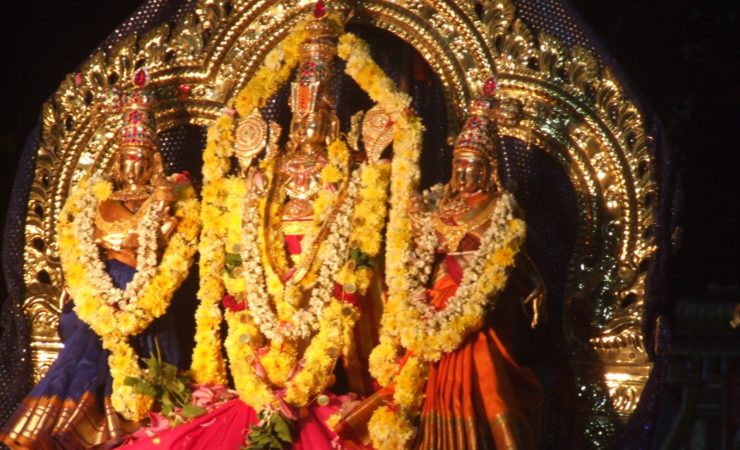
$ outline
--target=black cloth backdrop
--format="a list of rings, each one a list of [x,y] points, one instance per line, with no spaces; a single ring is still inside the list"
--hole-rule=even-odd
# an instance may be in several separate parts
[[[572,8],[563,0],[515,0],[518,15],[533,29],[544,31],[560,39],[569,46],[577,44],[589,49],[619,77],[644,114],[648,131],[654,138],[650,146],[657,162],[657,180],[660,187],[658,201],[657,251],[650,268],[644,323],[648,349],[654,348],[653,329],[656,317],[664,313],[667,304],[665,283],[670,251],[670,235],[679,213],[678,186],[670,150],[666,146],[660,123],[650,109],[630,90],[628,81],[615,62]],[[574,241],[575,211],[572,188],[562,170],[540,152],[529,152],[517,141],[507,140],[503,157],[502,178],[511,186],[525,210],[538,212],[528,216],[531,232],[527,247],[534,260],[541,267],[551,295],[561,300],[565,265]],[[5,227],[2,257],[8,296],[2,305],[0,348],[0,424],[6,420],[30,387],[29,332],[22,310],[23,293],[23,231],[29,188],[33,177],[39,130],[38,126],[25,145],[17,171]],[[444,142],[446,134],[443,100],[439,86],[436,82],[429,86],[419,83],[412,85],[416,110],[424,116],[427,129],[423,159],[424,184],[446,180],[450,159],[449,146],[435,147],[434,143]],[[164,21],[173,21],[194,5],[193,0],[150,0],[145,2],[101,44],[100,48],[108,48],[131,33],[140,33]],[[656,400],[665,375],[666,355],[664,350],[655,355],[656,369],[647,386],[637,411],[624,431],[623,448],[644,448],[648,446]],[[203,131],[194,127],[184,127],[161,134],[159,139],[169,170],[187,170],[198,174],[199,154],[192,149],[201,149],[204,137]],[[284,118],[287,90],[278,94],[266,109],[265,115]],[[384,33],[358,27],[357,31],[371,43],[371,49],[379,49],[372,43],[393,38]],[[337,91],[340,97],[340,116],[346,117],[341,96],[354,99],[355,93],[351,84],[340,81]],[[400,46],[383,47],[386,55],[375,52],[375,56],[384,67],[391,67],[392,55]],[[659,349],[668,349],[670,337],[667,331],[660,335]],[[551,320],[545,333],[557,333],[558,322]],[[557,226],[549,225],[560,212],[567,218]],[[542,204],[542,192],[549,192],[550,205]],[[545,404],[545,411],[555,413],[558,406]],[[548,182],[538,182],[541,173],[548,173]],[[543,365],[551,368],[556,362],[551,360]],[[554,388],[544,381],[546,391]],[[559,305],[553,305],[556,318]]]

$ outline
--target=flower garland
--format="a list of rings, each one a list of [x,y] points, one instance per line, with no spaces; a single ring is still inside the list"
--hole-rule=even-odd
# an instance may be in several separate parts
[[[195,345],[192,356],[191,373],[197,384],[226,384],[226,368],[220,349],[220,326],[222,318],[219,303],[224,293],[224,287],[220,277],[226,260],[223,249],[224,223],[221,219],[227,191],[226,182],[223,178],[228,170],[228,158],[233,138],[231,131],[233,119],[230,115],[224,114],[209,128],[206,148],[203,155],[203,178],[201,222],[203,226],[200,238],[199,251],[199,290],[197,295],[200,302],[195,314],[196,329],[195,334]]]
[[[481,326],[486,308],[494,302],[489,298],[499,292],[506,283],[508,269],[512,266],[526,234],[524,222],[513,216],[514,198],[508,193],[503,193],[496,201],[489,225],[483,237],[474,262],[465,271],[461,283],[454,296],[448,300],[447,305],[443,310],[438,311],[426,302],[424,286],[419,286],[417,291],[400,299],[402,309],[399,313],[407,326],[400,330],[399,336],[403,346],[425,361],[436,362],[445,354],[457,348],[470,331],[477,329]]]
[[[523,221],[512,217],[513,198],[507,193],[500,199],[491,224],[476,255],[476,264],[467,270],[457,294],[448,303],[449,307],[437,313],[427,305],[424,289],[430,274],[434,245],[430,237],[434,236],[428,216],[421,221],[419,245],[414,246],[415,224],[408,208],[409,199],[413,198],[419,183],[418,161],[420,148],[412,146],[398,146],[394,145],[391,191],[391,207],[386,238],[386,280],[388,295],[381,322],[380,343],[370,354],[370,372],[382,386],[394,386],[393,405],[382,407],[375,411],[367,426],[374,448],[403,449],[409,447],[416,433],[413,422],[423,402],[429,362],[440,360],[443,354],[457,348],[468,333],[480,326],[489,297],[502,289],[506,281],[506,274],[524,239],[525,230]],[[430,192],[426,198],[436,197],[439,192]],[[364,72],[373,72],[375,68],[364,68]],[[409,350],[403,359],[404,348]]]
[[[333,208],[326,207],[321,213],[320,223],[329,223],[329,229],[325,240],[321,245],[319,260],[321,264],[316,282],[312,287],[307,309],[297,310],[288,321],[280,321],[269,307],[270,295],[266,289],[261,289],[266,284],[263,270],[264,240],[264,212],[268,200],[264,197],[259,203],[261,212],[256,204],[248,205],[245,214],[242,258],[246,283],[250,288],[246,293],[247,303],[251,314],[260,331],[267,339],[281,343],[286,340],[305,339],[317,329],[324,307],[332,299],[333,275],[341,265],[341,259],[346,257],[351,214],[357,192],[358,178],[355,171],[347,189],[347,199],[340,195],[336,200],[338,212],[332,220]],[[308,251],[312,246],[317,233],[313,233],[302,244]],[[293,285],[291,278],[285,282],[285,291],[289,290]],[[301,289],[295,288],[296,296],[300,298],[302,294]],[[258,236],[259,243],[255,242],[253,236]],[[291,304],[297,304],[298,298]]]
[[[465,271],[462,282],[443,310],[438,311],[428,305],[424,286],[429,275],[420,269],[432,264],[429,248],[416,251],[409,242],[404,250],[408,258],[406,265],[409,269],[405,284],[409,290],[405,292],[389,289],[391,295],[384,313],[381,343],[371,353],[370,366],[371,372],[383,386],[394,385],[393,408],[381,408],[374,413],[368,426],[373,444],[378,448],[407,448],[415,433],[412,422],[423,402],[423,390],[426,383],[429,363],[438,361],[443,355],[457,348],[468,334],[481,327],[486,309],[494,307],[496,295],[505,287],[507,275],[524,240],[526,232],[524,222],[513,215],[514,198],[505,192],[498,198],[487,229],[469,267]],[[423,220],[422,226],[429,234],[430,219],[427,215]],[[387,329],[388,323],[405,325],[394,329]],[[405,348],[406,356],[399,362],[399,356]],[[403,243],[397,241],[393,248],[402,248]],[[409,214],[399,210],[399,215],[405,215],[410,222]],[[428,241],[422,247],[430,247]],[[392,203],[406,205],[406,202]]]
[[[249,310],[228,312],[229,331],[226,346],[236,386],[241,398],[256,409],[275,408],[279,401],[267,381],[283,384],[285,389],[284,400],[292,405],[304,406],[326,387],[333,367],[353,327],[358,315],[356,308],[335,298],[332,294],[333,280],[331,275],[336,272],[346,254],[350,223],[350,215],[354,208],[361,176],[357,171],[352,175],[345,198],[340,200],[339,210],[331,224],[326,240],[322,245],[322,263],[316,283],[311,292],[308,310],[298,311],[289,323],[293,325],[281,330],[284,325],[276,318],[269,305],[270,298],[261,264],[261,248],[248,237],[259,234],[259,205],[245,202],[243,252],[245,284],[251,287],[245,294]],[[258,346],[264,343],[264,338],[271,341],[269,352],[275,349],[277,354],[285,351],[283,345],[307,337],[315,329],[319,332],[310,340],[298,370],[294,361],[288,360],[286,374],[277,375],[269,368],[275,366],[267,362],[278,356],[269,353],[261,357]]]
[[[307,337],[310,331],[306,329],[308,317],[290,319],[294,308],[301,300],[303,291],[310,289],[316,282],[316,262],[323,260],[323,255],[317,258],[307,257],[292,270],[292,274],[284,284],[281,277],[289,272],[284,242],[284,236],[279,227],[281,221],[280,210],[284,197],[271,198],[268,207],[268,196],[261,199],[259,224],[262,228],[250,230],[247,236],[257,236],[262,252],[262,260],[268,282],[268,291],[276,303],[281,321],[288,321],[294,324],[300,323],[302,328],[301,337]],[[341,192],[346,192],[345,173],[349,172],[350,155],[347,146],[340,138],[328,145],[328,162],[320,172],[321,187],[318,192],[316,199],[312,202],[313,218],[303,235],[301,246],[310,252],[316,241],[326,230],[326,226],[332,221],[332,216],[337,210],[330,206],[339,202]],[[263,177],[269,186],[274,180],[274,170],[275,160],[270,160],[264,167]],[[278,259],[277,267],[273,267],[274,259]],[[315,329],[316,319],[309,328]],[[319,253],[324,254],[323,248]]]
[[[297,373],[272,377],[267,372],[272,356],[291,349],[288,341],[279,346],[270,345],[265,356],[265,338],[245,302],[233,301],[236,307],[226,312],[229,329],[226,345],[232,374],[241,397],[258,409],[268,405],[273,407],[280,401],[264,379],[287,380],[284,399],[292,404],[307,404],[312,396],[324,389],[336,359],[351,343],[351,334],[357,311],[348,304],[329,295],[332,300],[323,308],[317,332],[298,363],[291,354],[282,364]],[[338,293],[343,297],[348,293],[364,294],[370,282],[370,261],[379,252],[390,170],[387,163],[365,165],[360,172],[362,202],[356,202],[349,237],[350,247],[349,256],[334,277],[341,287]],[[365,91],[391,115],[396,124],[394,151],[419,154],[422,128],[420,121],[408,112],[411,98],[396,91],[391,81],[371,59],[367,44],[353,35],[345,34],[340,37],[339,56],[347,60],[346,71]],[[255,107],[263,105],[286,80],[297,61],[297,49],[304,36],[301,25],[269,55],[263,65],[237,98],[236,105],[239,115],[246,115]],[[225,177],[232,137],[224,138],[216,132],[209,134],[210,158],[203,159],[212,177],[203,177],[222,193],[231,192],[241,200],[247,185]],[[213,337],[218,327],[215,322],[209,332],[204,325],[201,336],[208,338],[202,341],[197,337],[194,365],[200,368],[214,367],[219,345]],[[239,297],[247,284],[239,266],[230,274],[223,254],[220,259],[212,258],[216,263],[206,269],[215,276],[225,273],[220,284]],[[236,253],[246,252],[234,236],[242,234],[238,233],[212,234],[202,236],[202,247],[224,252],[223,241]],[[222,225],[236,228],[241,219],[242,208],[236,208],[234,197],[224,194],[218,219]],[[201,309],[214,311],[218,309],[217,302],[222,291],[212,289],[201,296]],[[321,211],[333,201],[330,195],[324,195],[314,201],[314,217],[322,217]],[[268,292],[272,295],[281,289],[281,285],[265,271]],[[337,173],[325,168],[320,175],[323,184],[336,182]],[[234,126],[230,118],[225,118],[211,128]],[[318,260],[325,261],[328,244],[324,242]],[[319,281],[307,276],[303,288]],[[215,373],[215,370],[202,370],[202,373]],[[222,242],[203,242],[213,238]],[[265,214],[276,215],[275,209]]]
[[[115,287],[101,260],[97,257],[99,250],[93,239],[95,216],[99,203],[107,199],[113,190],[110,182],[99,179],[83,179],[69,197],[61,214],[58,231],[61,261],[68,290],[75,302],[75,310],[81,320],[90,326],[101,338],[103,347],[111,352],[108,362],[113,382],[112,402],[115,409],[131,420],[142,420],[150,410],[153,401],[150,397],[134,393],[131,387],[124,384],[126,377],[139,377],[141,372],[135,352],[128,342],[128,338],[145,330],[153,320],[165,312],[176,289],[187,276],[195,250],[195,244],[199,231],[199,204],[189,183],[175,182],[176,201],[173,210],[178,221],[175,231],[163,253],[161,261],[157,266],[157,234],[162,211],[149,202],[144,203],[144,217],[137,225],[139,245],[137,252],[137,272],[131,282],[122,290]]]
[[[220,343],[220,327],[222,316],[219,304],[224,294],[222,275],[225,265],[226,221],[222,220],[226,212],[224,205],[228,204],[229,188],[236,185],[225,177],[231,167],[229,158],[233,152],[233,142],[234,110],[227,109],[209,129],[203,157],[203,210],[201,219],[203,226],[199,249],[200,256],[199,271],[200,276],[199,305],[196,311],[196,333],[191,368],[194,379],[201,384],[211,383],[226,384],[226,369]],[[237,113],[244,118],[255,108],[264,106],[268,100],[290,76],[291,71],[299,61],[299,45],[305,38],[303,21],[279,44],[268,53],[263,64],[238,95],[234,103]]]

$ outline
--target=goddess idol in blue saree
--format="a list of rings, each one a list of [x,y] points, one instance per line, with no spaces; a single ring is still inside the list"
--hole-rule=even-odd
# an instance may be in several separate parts
[[[59,242],[66,289],[72,298],[64,307],[60,317],[59,332],[64,347],[43,378],[24,399],[0,432],[2,442],[12,448],[54,449],[83,448],[115,445],[116,439],[136,429],[151,407],[152,400],[132,394],[124,378],[141,374],[139,359],[149,357],[157,347],[162,360],[180,366],[188,363],[180,358],[190,350],[181,349],[172,308],[166,312],[172,293],[186,277],[192,259],[198,228],[179,208],[193,207],[197,218],[197,206],[192,189],[182,178],[165,178],[162,156],[156,149],[152,97],[143,87],[149,77],[141,71],[135,79],[135,88],[115,98],[112,104],[116,113],[122,112],[122,125],[117,134],[118,149],[115,157],[112,181],[83,179],[70,196],[60,218]],[[182,202],[183,190],[191,199]],[[170,270],[163,269],[167,260]]]

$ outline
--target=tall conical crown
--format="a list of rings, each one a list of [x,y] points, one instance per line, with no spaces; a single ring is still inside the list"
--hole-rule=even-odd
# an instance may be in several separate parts
[[[333,62],[337,52],[337,33],[333,22],[326,16],[326,8],[323,1],[318,1],[314,8],[314,18],[306,25],[307,39],[300,45],[301,61],[295,80],[291,86],[291,108],[294,114],[304,115],[314,111],[319,107],[333,109],[334,105],[333,72]]]
[[[132,89],[121,94],[119,105],[122,125],[117,134],[117,140],[120,149],[131,147],[141,148],[149,150],[156,150],[156,129],[154,115],[152,109],[154,102],[154,96],[146,87],[150,80],[146,69],[139,69],[133,79],[134,85]]]
[[[458,136],[455,142],[453,153],[458,154],[463,152],[476,153],[491,160],[495,160],[497,148],[495,123],[494,118],[494,110],[496,102],[494,96],[496,85],[494,78],[489,78],[484,84],[483,90],[482,94],[471,103],[469,116],[465,123],[462,131]]]

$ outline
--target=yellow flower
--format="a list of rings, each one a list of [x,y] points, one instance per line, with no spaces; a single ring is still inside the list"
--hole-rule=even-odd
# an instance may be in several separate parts
[[[112,186],[110,182],[106,181],[102,181],[95,183],[92,187],[92,191],[94,195],[98,201],[103,201],[107,199],[110,195],[112,191]]]
[[[326,184],[335,183],[341,180],[342,176],[342,172],[336,166],[328,164],[322,170],[320,174],[320,179],[322,183]]]
[[[355,282],[355,278],[354,273],[349,267],[345,265],[340,270],[336,275],[336,282],[342,285],[346,285],[351,283],[354,284]]]
[[[132,329],[136,326],[136,319],[130,314],[119,314],[117,317],[117,322],[116,324],[118,329],[123,332],[128,334],[127,332]]]
[[[378,236],[365,234],[359,237],[360,248],[368,255],[377,255],[380,249],[380,240]]]
[[[267,288],[269,293],[274,296],[278,296],[282,292],[283,284],[277,276],[270,274],[266,279]]]
[[[102,332],[100,334],[106,335],[109,334],[113,331],[116,324],[113,317],[109,315],[102,315],[97,318],[97,323],[94,324],[96,328]]]
[[[404,416],[402,412],[394,410],[387,406],[382,406],[374,412],[368,424],[368,429],[373,447],[386,450],[403,450],[409,448],[412,440],[415,434],[415,430],[408,419]]]
[[[84,301],[75,301],[75,310],[78,316],[85,317],[89,316],[96,311],[98,306],[94,302]],[[83,296],[80,298],[84,299],[87,297]]]
[[[355,283],[357,286],[359,291],[363,294],[369,285],[373,274],[372,270],[364,268],[360,268],[355,273]]]
[[[422,361],[416,357],[412,357],[407,360],[396,379],[396,388],[394,394],[394,400],[397,405],[405,409],[415,409],[420,407],[423,401],[423,388],[425,384],[428,370],[428,363]]]

